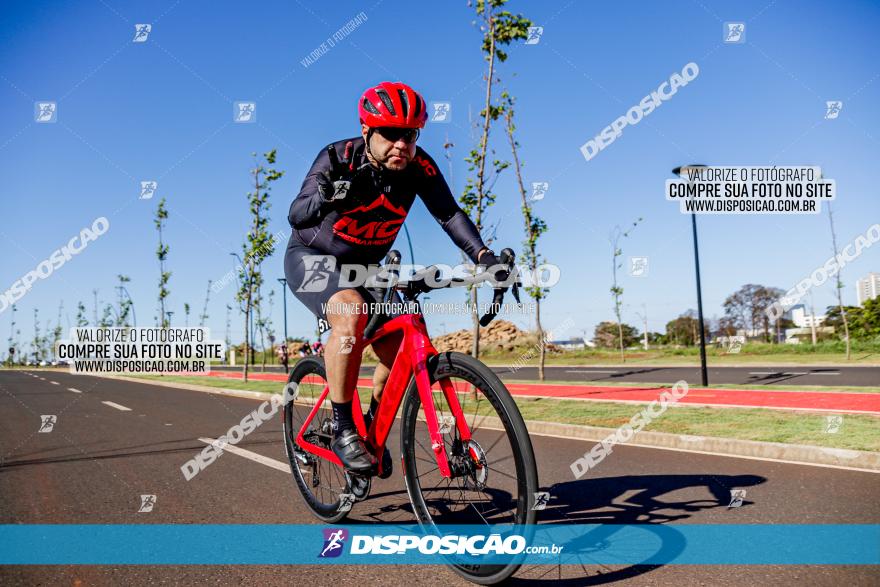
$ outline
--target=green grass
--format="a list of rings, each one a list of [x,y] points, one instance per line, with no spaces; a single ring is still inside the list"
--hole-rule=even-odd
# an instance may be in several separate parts
[[[842,430],[834,434],[823,432],[826,414],[810,414],[764,409],[685,407],[672,407],[646,427],[645,431],[809,445],[880,452],[880,417],[844,414]],[[641,409],[639,405],[542,398],[521,398],[515,398],[524,419],[612,428],[622,425]],[[189,383],[224,388],[281,393],[283,385],[279,382],[250,381],[246,384],[237,379],[205,377],[138,375],[141,379]],[[492,415],[491,408],[485,400],[477,407],[466,394],[461,396],[462,406],[466,413],[474,413],[475,406],[479,414]]]
[[[844,414],[841,430],[834,434],[824,433],[826,414],[807,414],[765,409],[672,407],[646,427],[647,431],[760,441],[799,444],[880,452],[880,417]],[[638,405],[600,402],[516,398],[524,419],[615,428],[629,421],[640,409]]]
[[[800,391],[815,391],[833,393],[837,392],[880,393],[880,386],[814,386],[792,384],[788,385],[732,384],[714,384],[710,383],[709,387],[713,389],[755,390]],[[505,379],[505,383],[518,384],[530,384],[569,385],[638,388],[645,388],[668,387],[669,383],[665,383],[606,381],[586,381],[548,380],[541,382],[534,380],[523,380]]]
[[[880,365],[880,343],[872,341],[853,341],[852,357],[848,362],[845,357],[845,344],[840,341],[824,341],[814,347],[809,343],[797,345],[781,344],[751,343],[743,345],[739,353],[727,353],[723,348],[707,347],[707,357],[711,365],[764,364],[826,364],[849,365]],[[699,348],[693,346],[680,348],[656,348],[648,351],[633,349],[625,351],[625,364],[644,365],[666,364],[683,365],[699,365]],[[546,365],[621,365],[619,352],[612,349],[581,349],[548,354]],[[492,365],[502,365],[515,363],[530,349],[526,347],[505,353],[489,349],[481,355],[481,359]],[[525,364],[531,366],[537,365],[537,355]]]
[[[125,374],[126,377],[149,380],[155,380],[165,382],[194,384],[220,388],[253,391],[271,393],[282,393],[284,385],[284,383],[279,381],[271,381],[251,380],[245,383],[239,379],[220,377],[210,377],[171,375],[155,375],[133,374]]]

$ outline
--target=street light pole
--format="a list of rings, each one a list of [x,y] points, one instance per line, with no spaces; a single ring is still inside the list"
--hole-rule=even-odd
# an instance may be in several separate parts
[[[701,379],[703,388],[708,386],[708,377],[706,351],[705,330],[702,301],[700,267],[698,245],[698,238],[696,220],[696,213],[691,214],[696,282],[700,348],[701,370]],[[705,165],[695,164],[690,165],[673,169],[673,173],[681,177],[682,171],[689,169],[702,168],[706,167]]]
[[[700,342],[701,372],[702,383],[703,387],[708,387],[708,382],[705,332],[702,301],[700,268],[698,246],[698,242],[696,220],[696,214],[691,214],[694,249],[694,255],[696,275],[697,299]]]
[[[283,291],[283,304],[284,326],[284,344],[287,345],[288,335],[287,310],[286,297],[287,285],[286,278],[278,278],[277,281],[282,285]]]

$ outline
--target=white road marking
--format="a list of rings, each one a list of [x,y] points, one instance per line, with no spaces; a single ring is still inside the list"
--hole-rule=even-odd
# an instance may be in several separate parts
[[[784,372],[775,371],[771,372],[749,372],[750,375],[772,375],[787,376],[802,375],[806,375],[810,373],[806,372]]]
[[[838,372],[813,372],[809,374],[812,375],[840,375],[840,373]]]
[[[619,372],[616,370],[566,370],[565,373],[588,373],[586,374],[595,373],[604,373],[613,374]]]
[[[59,383],[55,381],[50,381],[51,384],[55,385],[59,385]]]
[[[291,473],[290,464],[279,461],[245,449],[240,448],[231,444],[227,444],[222,450],[248,459],[286,473]],[[206,438],[199,438],[198,440],[207,444],[213,444],[216,439]]]
[[[75,388],[66,388],[70,391],[76,393],[82,393],[82,391]]]
[[[130,410],[132,409],[127,407],[111,401],[102,401],[101,403],[119,410],[122,411],[132,411]]]

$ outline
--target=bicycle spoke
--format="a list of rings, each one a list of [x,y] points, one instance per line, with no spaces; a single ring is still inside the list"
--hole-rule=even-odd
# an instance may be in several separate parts
[[[492,461],[493,465],[497,465],[498,463],[506,461],[511,459],[515,457],[512,453],[502,458],[498,459],[493,458]],[[486,456],[488,456],[488,453],[486,453]]]
[[[419,478],[420,478],[427,474],[435,471],[439,471],[439,466],[432,469],[419,474],[418,477]]]
[[[502,433],[499,433],[498,438],[491,444],[489,448],[483,450],[484,454],[488,456],[489,452],[502,440],[506,438],[506,434]]]

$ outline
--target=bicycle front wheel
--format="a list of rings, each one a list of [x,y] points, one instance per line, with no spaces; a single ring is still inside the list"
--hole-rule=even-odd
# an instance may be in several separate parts
[[[520,412],[505,386],[487,366],[465,354],[445,351],[429,360],[428,369],[435,404],[448,460],[456,472],[451,479],[440,474],[426,425],[420,416],[421,400],[414,380],[410,382],[402,414],[401,443],[407,490],[419,523],[424,527],[453,524],[518,525],[536,524],[536,512],[533,508],[538,488],[537,470],[532,445]],[[519,564],[495,565],[452,565],[453,570],[468,580],[481,584],[494,584],[507,578],[517,570]],[[471,442],[462,441],[454,418],[439,382],[445,379],[453,386],[471,433]]]
[[[338,523],[347,516],[348,510],[342,504],[342,495],[351,493],[348,482],[341,467],[329,461],[307,452],[298,446],[296,439],[299,431],[327,385],[326,372],[323,359],[308,357],[299,360],[289,375],[288,385],[296,385],[296,399],[291,399],[284,405],[283,418],[284,442],[294,480],[307,506],[317,518],[327,523]],[[304,438],[313,444],[329,450],[332,439],[332,414],[329,397],[323,401],[317,414],[304,434]]]

